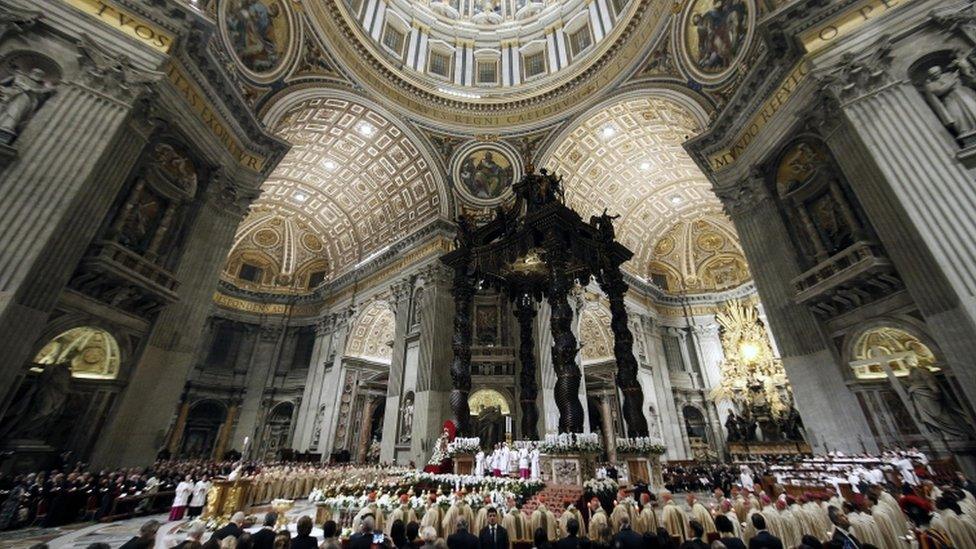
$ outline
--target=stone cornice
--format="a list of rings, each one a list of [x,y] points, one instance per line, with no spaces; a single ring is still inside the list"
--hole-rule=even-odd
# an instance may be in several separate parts
[[[182,43],[178,57],[183,57],[192,62],[185,65],[210,103],[225,110],[225,118],[234,124],[241,135],[247,138],[247,147],[264,156],[264,163],[260,172],[265,176],[269,175],[290,147],[287,142],[271,135],[257,119],[253,110],[246,102],[241,94],[242,85],[240,80],[223,66],[220,61],[220,47],[215,22],[200,16]]]
[[[676,308],[720,304],[730,300],[742,299],[756,294],[755,282],[750,281],[735,288],[718,292],[700,294],[674,295],[668,293],[656,286],[624,272],[624,279],[631,288],[639,292],[650,301],[653,306]]]

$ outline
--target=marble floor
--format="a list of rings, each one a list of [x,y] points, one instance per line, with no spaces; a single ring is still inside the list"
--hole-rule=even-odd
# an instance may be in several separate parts
[[[0,533],[0,549],[28,549],[37,543],[47,543],[51,549],[83,549],[94,543],[106,543],[116,549],[138,533],[140,526],[149,520],[155,519],[162,523],[157,535],[155,548],[160,549],[167,549],[185,539],[185,529],[189,522],[185,520],[179,521],[168,521],[168,514],[158,514],[109,523],[84,523],[55,528],[32,528]],[[303,515],[315,516],[315,506],[304,500],[299,500],[287,514],[290,530],[295,534],[295,524],[298,518]],[[312,534],[321,537],[321,530],[317,527]],[[263,518],[262,514],[256,513],[259,519]],[[252,530],[256,531],[260,526],[256,526]]]

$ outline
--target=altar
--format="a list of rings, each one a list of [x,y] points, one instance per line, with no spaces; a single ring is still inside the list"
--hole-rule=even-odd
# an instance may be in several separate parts
[[[567,298],[575,284],[586,286],[595,281],[607,296],[611,317],[610,325],[614,338],[615,383],[622,397],[622,414],[628,437],[648,436],[648,427],[643,408],[643,392],[637,377],[637,360],[633,353],[634,338],[628,323],[624,297],[628,289],[620,265],[631,259],[634,253],[615,240],[612,214],[591,216],[588,223],[565,203],[562,179],[543,170],[536,174],[529,165],[526,174],[512,188],[516,200],[510,207],[499,205],[492,220],[479,226],[464,216],[459,217],[455,249],[440,258],[453,272],[454,325],[453,323],[450,407],[459,435],[476,435],[469,402],[472,384],[473,311],[477,292],[488,287],[510,298],[518,325],[517,428],[510,433],[515,440],[538,440],[540,419],[535,351],[536,303],[547,299],[550,308],[551,362],[556,375],[553,395],[558,414],[558,433],[583,433],[585,410],[580,398],[582,375],[578,358],[580,346],[572,327],[574,314]],[[588,456],[556,460],[559,478],[578,478],[591,468]]]

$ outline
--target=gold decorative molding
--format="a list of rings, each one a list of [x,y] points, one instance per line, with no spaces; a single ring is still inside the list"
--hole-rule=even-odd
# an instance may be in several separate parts
[[[541,124],[554,117],[561,116],[585,106],[587,101],[597,96],[623,76],[627,69],[641,59],[658,34],[671,6],[650,0],[638,0],[632,3],[632,16],[627,25],[622,25],[619,34],[601,42],[601,49],[591,52],[592,62],[565,73],[548,85],[533,86],[531,92],[509,93],[502,96],[484,96],[475,101],[463,101],[438,95],[430,83],[403,79],[405,74],[380,56],[374,55],[362,32],[336,2],[315,3],[307,6],[324,34],[334,38],[329,44],[337,56],[365,87],[385,98],[412,114],[445,126],[483,129]]]
[[[261,172],[266,159],[249,151],[242,145],[228,125],[221,119],[216,110],[207,100],[198,86],[175,61],[171,61],[165,69],[168,80],[184,99],[192,112],[203,122],[221,145],[232,154],[239,164],[257,172]]]
[[[104,24],[117,30],[160,52],[169,54],[174,41],[173,36],[159,27],[150,23],[111,3],[100,0],[61,0],[65,3],[97,19]]]
[[[709,156],[708,161],[712,171],[719,171],[736,161],[770,120],[788,100],[799,87],[811,70],[809,62],[804,58],[794,68],[746,125],[729,148]]]
[[[863,24],[876,19],[894,9],[912,2],[914,0],[863,0],[856,3],[836,16],[808,30],[800,35],[800,41],[809,57],[823,49],[858,30]]]
[[[290,316],[297,317],[308,317],[317,315],[322,308],[321,304],[312,303],[295,305],[280,303],[262,303],[229,296],[218,291],[214,293],[213,300],[215,304],[221,307],[248,313],[263,315],[275,315],[282,316],[290,312]]]

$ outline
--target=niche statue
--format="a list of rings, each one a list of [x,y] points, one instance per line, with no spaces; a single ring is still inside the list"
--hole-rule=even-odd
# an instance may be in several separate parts
[[[976,93],[971,86],[975,85],[973,68],[965,56],[961,55],[944,68],[936,65],[928,68],[924,84],[924,92],[927,100],[942,124],[954,134],[959,142],[964,146],[976,145]]]
[[[905,380],[906,391],[916,411],[918,419],[928,428],[932,430],[954,438],[968,439],[972,438],[971,432],[958,418],[965,417],[943,391],[933,373],[926,368],[918,365],[917,358],[913,356],[906,358],[909,368],[909,373]]]
[[[19,438],[26,439],[43,439],[61,416],[67,403],[70,387],[70,362],[48,365],[35,382],[8,411],[0,429],[0,438],[9,439]]]
[[[37,111],[49,95],[54,93],[55,89],[44,81],[45,73],[41,68],[33,68],[28,72],[14,67],[12,75],[0,80],[0,143],[8,145],[14,141],[22,128]]]

